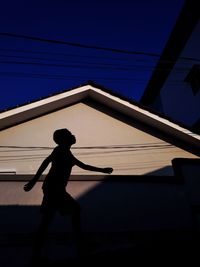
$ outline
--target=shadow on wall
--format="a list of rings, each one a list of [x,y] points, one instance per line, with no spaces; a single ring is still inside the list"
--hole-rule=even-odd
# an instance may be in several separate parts
[[[158,169],[154,170],[156,171],[149,172],[146,174],[144,175],[153,176],[159,176],[160,179],[162,179],[162,176],[173,176],[174,174],[173,167],[169,165],[170,166],[166,166],[162,168]]]
[[[184,191],[184,184],[172,177],[141,176],[115,177],[109,176],[108,178],[79,198],[78,201],[82,208],[82,227],[85,232],[118,232],[125,231],[154,230],[181,230],[190,229],[191,225],[190,210]],[[0,233],[29,232],[34,232],[37,228],[40,218],[39,206],[19,206],[11,205],[9,206],[0,206]],[[71,231],[71,217],[62,217],[58,213],[48,231],[59,232]]]

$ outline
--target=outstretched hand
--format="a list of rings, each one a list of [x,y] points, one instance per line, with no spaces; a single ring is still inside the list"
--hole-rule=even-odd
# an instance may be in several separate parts
[[[113,168],[107,167],[109,168],[103,168],[103,172],[106,173],[111,174],[113,172]]]
[[[28,192],[29,191],[32,189],[35,184],[35,182],[31,181],[28,182],[28,183],[24,185],[24,191]]]

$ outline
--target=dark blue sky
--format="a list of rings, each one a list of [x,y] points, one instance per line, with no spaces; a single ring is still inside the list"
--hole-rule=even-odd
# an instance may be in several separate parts
[[[94,1],[40,0],[7,0],[1,2],[0,17],[0,33],[9,33],[36,37],[51,40],[55,40],[74,43],[122,50],[148,53],[147,55],[123,53],[72,46],[65,44],[56,44],[0,35],[0,110],[23,104],[84,83],[88,80],[92,80],[123,95],[139,101],[159,56],[148,56],[149,53],[161,54],[185,0],[135,0],[111,1],[100,0]]]

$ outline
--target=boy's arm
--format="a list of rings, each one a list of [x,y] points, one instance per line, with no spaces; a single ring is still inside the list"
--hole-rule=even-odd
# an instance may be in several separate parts
[[[91,171],[100,172],[111,174],[113,170],[113,169],[109,167],[105,168],[101,168],[85,164],[77,159],[75,157],[75,165],[76,165],[81,168],[87,170]]]
[[[47,167],[51,161],[51,156],[48,157],[43,161],[35,175],[28,183],[24,185],[24,190],[26,191],[30,191],[38,180],[43,172]]]

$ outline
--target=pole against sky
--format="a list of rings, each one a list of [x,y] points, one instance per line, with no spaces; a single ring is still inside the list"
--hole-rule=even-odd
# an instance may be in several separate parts
[[[70,42],[90,46],[90,48],[79,47],[63,44],[43,42],[10,36],[0,35],[0,110],[6,109],[48,96],[92,80],[101,85],[132,99],[139,100],[145,88],[157,61],[160,56],[149,56],[150,53],[161,54],[185,0],[166,0],[160,1],[156,0],[118,1],[66,1],[62,0],[52,1],[43,0],[15,1],[6,0],[1,3],[0,17],[1,33],[8,33],[64,42]],[[136,52],[144,52],[144,54],[138,54],[118,53],[114,50],[120,50]],[[91,47],[101,47],[108,48],[114,51],[99,50]]]

